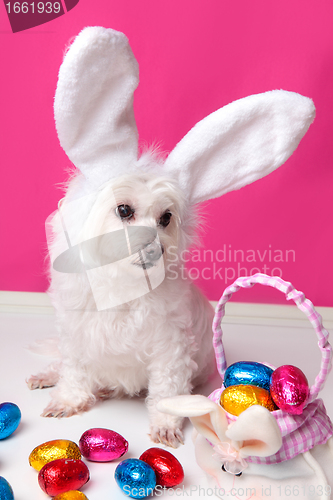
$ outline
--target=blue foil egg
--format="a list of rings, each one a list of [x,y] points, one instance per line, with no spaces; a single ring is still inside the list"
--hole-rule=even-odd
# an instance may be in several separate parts
[[[4,403],[0,404],[0,439],[4,439],[11,435],[17,428],[20,422],[21,418],[21,412],[17,405],[9,402]]]
[[[10,485],[6,480],[6,479],[1,476],[0,477],[0,499],[3,500],[14,500],[13,490],[12,489]]]
[[[144,498],[153,493],[156,483],[156,476],[154,471],[151,466],[139,459],[127,459],[119,463],[115,471],[115,479],[118,485],[127,496],[134,498]]]
[[[253,385],[260,387],[269,391],[270,385],[270,380],[273,370],[264,364],[250,361],[241,361],[233,364],[228,367],[225,373],[224,381],[224,385],[226,388],[230,386],[237,385],[249,385],[247,384]]]

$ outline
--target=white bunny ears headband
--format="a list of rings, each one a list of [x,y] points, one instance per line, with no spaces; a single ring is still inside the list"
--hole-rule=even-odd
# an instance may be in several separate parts
[[[97,189],[110,179],[137,170],[138,150],[138,134],[133,111],[133,94],[139,82],[138,66],[124,33],[100,27],[87,27],[78,35],[66,54],[60,70],[54,106],[56,126],[61,145],[74,165],[83,173],[92,188]],[[177,179],[181,188],[193,204],[217,197],[246,185],[270,173],[284,163],[297,147],[315,117],[315,109],[312,100],[295,93],[276,90],[247,97],[234,102],[211,114],[198,123],[177,145],[166,160],[161,173]]]

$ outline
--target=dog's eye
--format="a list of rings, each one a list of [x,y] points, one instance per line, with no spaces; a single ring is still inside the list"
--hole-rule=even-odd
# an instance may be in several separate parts
[[[167,211],[167,212],[164,213],[159,220],[159,225],[165,228],[166,227],[167,227],[171,220],[172,214],[172,213]]]
[[[135,211],[128,205],[121,204],[123,205],[119,205],[116,209],[116,212],[117,216],[121,219],[129,219],[133,217]]]

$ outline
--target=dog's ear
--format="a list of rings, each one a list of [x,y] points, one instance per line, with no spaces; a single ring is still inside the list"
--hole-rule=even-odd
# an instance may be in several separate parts
[[[177,396],[170,398],[165,398],[158,402],[156,410],[173,415],[185,417],[189,417],[195,429],[213,444],[217,444],[225,439],[225,433],[228,427],[228,424],[225,412],[222,408],[205,396],[199,395],[186,395],[182,396]]]
[[[283,164],[294,151],[315,117],[315,108],[312,100],[295,93],[275,90],[261,94],[253,95],[234,102],[211,114],[196,124],[192,130],[178,143],[165,162],[165,170],[178,179],[181,187],[193,204],[218,197],[230,191],[238,189],[268,174]]]
[[[81,170],[85,177],[96,185],[100,185],[110,177],[123,173],[124,165],[130,165],[138,159],[138,136],[133,109],[133,94],[138,84],[138,65],[124,34],[113,30],[100,27],[87,27],[77,36],[67,52],[60,69],[54,104],[56,127],[61,145],[74,165]]]

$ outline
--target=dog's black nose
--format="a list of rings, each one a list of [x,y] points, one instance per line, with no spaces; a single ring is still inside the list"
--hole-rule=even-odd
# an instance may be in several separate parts
[[[164,246],[154,241],[148,245],[143,249],[144,258],[151,262],[160,259],[160,258],[164,252]]]

